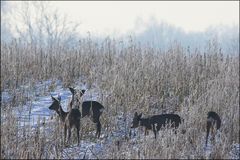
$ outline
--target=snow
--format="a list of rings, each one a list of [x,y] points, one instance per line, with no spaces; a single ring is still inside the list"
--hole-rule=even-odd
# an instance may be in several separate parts
[[[41,96],[41,92],[47,88],[51,85],[52,81],[43,81],[45,82],[40,82],[36,84],[32,92],[35,96],[34,98],[35,100],[30,102],[29,100],[26,105],[14,107],[14,111],[19,122],[19,126],[22,127],[30,126],[33,129],[38,126],[38,121],[40,121],[40,125],[43,121],[50,122],[50,118],[54,115],[56,115],[56,113],[48,108],[52,103],[51,95],[55,97],[59,95],[61,96],[61,105],[63,110],[67,111],[67,105],[71,97],[71,93],[68,88],[63,88],[61,82],[57,80],[55,90],[50,92],[48,95]],[[71,158],[83,158],[85,154],[85,158],[97,158],[93,155],[99,153],[103,147],[101,143],[96,143],[82,140],[79,147],[75,144],[71,146],[64,149],[62,153],[64,159]],[[96,91],[96,89],[87,90],[83,97],[83,100],[98,100],[100,96]],[[11,95],[5,90],[2,94],[2,98],[4,103],[11,101]],[[87,89],[83,84],[82,87],[75,87],[75,89]],[[21,86],[21,88],[28,89],[28,86]]]
[[[232,147],[232,149],[229,156],[230,156],[231,159],[239,159],[240,157],[240,144],[233,144]]]
[[[2,103],[6,103],[10,101],[11,100],[11,96],[10,95],[7,91],[3,91],[1,97],[2,95]]]
[[[64,110],[66,110],[66,107],[65,107],[68,101],[68,97],[69,99],[71,96],[71,94],[67,89],[57,88],[57,90],[53,92],[49,93],[51,94],[47,96],[38,97],[38,101],[33,101],[33,102],[23,106],[24,107],[20,107],[21,109],[18,108],[16,111],[16,115],[20,118],[20,126],[30,125],[32,126],[36,126],[39,118],[41,123],[44,118],[47,120],[50,119],[48,118],[54,114],[54,112],[50,110],[49,109],[48,107],[51,105],[52,101],[52,100],[50,95],[57,96],[59,92],[60,94],[61,92],[62,101],[61,103]]]
[[[89,142],[82,140],[79,146],[75,144],[71,146],[64,149],[62,153],[63,153],[63,157],[61,158],[66,159],[72,158],[77,159],[84,159],[82,158],[89,159],[99,158],[97,156],[103,147],[101,143],[97,143]]]
[[[51,86],[52,81],[46,81],[42,82],[38,82],[34,88],[36,90],[32,91],[34,92],[36,96],[34,98],[35,100],[31,102],[27,102],[27,104],[22,106],[16,107],[15,112],[16,116],[18,117],[20,122],[20,126],[31,125],[29,126],[36,127],[39,118],[42,123],[43,119],[47,120],[52,116],[56,113],[55,112],[48,109],[49,105],[50,106],[52,102],[51,95],[55,97],[59,95],[61,96],[61,105],[64,111],[67,111],[67,105],[69,102],[70,97],[71,99],[71,93],[68,88],[64,88],[62,87],[62,83],[59,81],[56,82],[56,86],[57,85],[55,90],[50,92],[48,95],[42,96],[41,97],[41,92],[46,88],[48,88],[50,84]],[[85,93],[88,95],[84,95],[84,100],[97,100],[98,94],[89,90],[91,92]],[[6,102],[10,100],[11,100],[11,96],[6,92],[3,92],[3,101]],[[28,88],[25,86],[20,86],[23,88]],[[76,89],[80,88],[82,87],[76,87],[78,88]],[[84,87],[81,88],[84,89]]]
[[[67,159],[71,158],[80,159],[84,158],[86,159],[90,158],[91,159],[100,158],[98,157],[103,151],[104,153],[109,145],[114,145],[115,142],[125,138],[131,131],[131,138],[129,142],[132,146],[132,150],[138,151],[138,146],[136,142],[143,141],[144,133],[138,129],[129,129],[132,115],[128,114],[124,116],[124,112],[119,112],[116,118],[116,124],[117,128],[107,135],[104,133],[104,129],[102,129],[101,138],[93,142],[89,139],[82,140],[79,146],[74,144],[63,149],[62,154],[62,158]],[[63,88],[61,81],[56,81],[55,84],[56,86],[53,91],[45,92],[48,94],[44,95],[41,93],[48,88],[53,82],[49,80],[50,81],[39,82],[35,85],[34,90],[30,91],[33,93],[32,97],[32,101],[28,101],[25,105],[15,107],[14,110],[19,122],[19,126],[22,127],[28,125],[33,128],[36,128],[39,120],[41,124],[44,120],[47,123],[51,121],[51,117],[57,113],[48,109],[52,102],[51,95],[55,97],[60,94],[61,98],[61,103],[63,110],[67,111],[67,105],[71,97],[71,93],[68,88]],[[99,88],[95,87],[88,90],[84,84],[79,83],[76,89],[87,89],[83,97],[84,101],[88,100],[92,100],[101,101],[102,96],[107,96],[107,94],[103,95],[99,94]],[[230,153],[229,152],[229,156],[234,159],[238,158],[240,146],[239,144],[234,144]],[[203,137],[202,145],[207,157],[209,157],[212,151],[213,145],[209,142],[207,146],[205,146],[205,140]],[[2,102],[5,103],[11,101],[11,95],[6,91],[2,91]],[[154,135],[150,133],[146,138],[154,139]],[[220,135],[218,135],[216,141],[220,143]],[[23,88],[28,89],[28,86],[20,86]],[[51,154],[49,158],[54,158]],[[5,119],[1,116],[1,120]],[[211,138],[211,135],[208,137]]]

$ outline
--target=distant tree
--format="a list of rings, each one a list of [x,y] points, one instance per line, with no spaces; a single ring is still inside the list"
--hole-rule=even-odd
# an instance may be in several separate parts
[[[11,8],[8,6],[6,1],[1,1],[1,42],[10,42],[10,41],[12,37],[12,35],[10,29],[10,25],[9,23],[6,15],[10,13],[11,12]]]
[[[34,1],[28,2],[30,1],[19,2],[21,7],[12,15],[15,20],[20,22],[16,24],[15,28],[20,38],[26,42],[32,44],[42,47],[46,47],[50,49],[54,47],[58,47],[63,44],[70,45],[72,44],[74,39],[77,34],[76,31],[80,24],[71,22],[68,20],[67,16],[61,13],[56,9],[52,6],[50,2],[38,1],[34,2]]]

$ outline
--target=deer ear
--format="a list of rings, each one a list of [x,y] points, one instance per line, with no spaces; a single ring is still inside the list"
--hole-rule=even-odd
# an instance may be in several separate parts
[[[79,94],[81,98],[85,92],[85,90],[79,90]]]
[[[140,113],[138,117],[141,118],[142,117],[142,113]]]
[[[81,90],[81,93],[84,94],[86,90],[82,89],[84,90]]]
[[[52,100],[55,101],[56,99],[51,95]]]
[[[61,101],[61,97],[58,93],[58,101],[60,102]]]
[[[73,94],[74,94],[74,90],[75,91],[72,87],[69,87],[70,92]]]

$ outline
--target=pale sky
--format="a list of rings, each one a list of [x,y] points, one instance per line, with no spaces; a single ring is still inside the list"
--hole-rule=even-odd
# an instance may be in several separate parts
[[[146,2],[148,1],[133,1],[129,2],[123,1],[110,2],[108,1],[92,2],[88,2],[53,2],[60,10],[69,15],[72,19],[77,21],[81,23],[81,28],[84,30],[94,31],[106,33],[113,32],[119,33],[124,33],[135,28],[135,27],[139,30],[143,29],[143,25],[150,22],[151,17],[154,17],[157,21],[161,22],[162,20],[168,23],[182,28],[186,31],[202,31],[208,27],[212,25],[217,25],[221,24],[226,25],[239,25],[239,1],[232,2],[220,1],[216,2],[196,1],[198,2],[182,1],[178,2],[154,1]],[[138,24],[137,26],[134,24]]]
[[[153,19],[160,23],[163,21],[181,28],[188,32],[191,31],[204,31],[207,27],[221,25],[239,25],[239,1],[211,1],[213,2],[205,1],[179,1],[175,2],[171,1],[170,2],[162,1],[101,1],[73,1],[69,2],[59,1],[52,1],[52,5],[57,7],[60,12],[66,13],[71,21],[80,23],[80,32],[85,33],[89,31],[94,34],[104,35],[113,34],[117,35],[126,33],[130,31],[134,31],[137,33],[143,31],[151,21]],[[14,4],[18,2],[10,2]]]

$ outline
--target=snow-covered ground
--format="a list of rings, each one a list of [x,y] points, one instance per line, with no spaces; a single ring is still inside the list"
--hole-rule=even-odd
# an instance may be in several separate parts
[[[37,83],[35,89],[32,94],[35,96],[33,101],[28,101],[24,106],[14,107],[14,111],[19,123],[18,123],[20,127],[30,126],[33,129],[37,127],[40,120],[40,124],[42,124],[43,120],[46,124],[52,120],[51,116],[56,115],[56,113],[48,108],[52,102],[51,95],[55,97],[59,95],[61,96],[61,105],[63,110],[67,111],[67,105],[71,97],[71,93],[68,88],[63,88],[61,82],[57,80],[55,89],[47,95],[42,95],[43,90],[47,88],[51,85],[51,81],[47,81]],[[77,159],[85,157],[86,158],[98,158],[97,155],[102,151],[104,147],[103,141],[106,145],[106,143],[113,143],[109,141],[105,140],[97,140],[97,142],[92,142],[88,140],[81,140],[80,147],[74,144],[64,149],[62,153],[64,159],[73,158],[77,158]],[[83,100],[95,100],[99,101],[101,97],[98,93],[98,89],[96,88],[88,90],[84,84],[79,83],[79,85],[74,89],[87,89],[83,97]],[[2,94],[2,103],[6,103],[12,100],[11,96],[8,92],[4,91]],[[113,136],[119,136],[123,131],[114,132]],[[57,158],[55,157],[51,157],[51,154],[49,158]],[[2,117],[3,122],[5,117]],[[21,86],[23,87],[27,88],[27,86]]]
[[[63,110],[67,111],[67,105],[69,102],[70,97],[71,99],[71,93],[68,88],[64,88],[62,87],[62,83],[60,81],[56,81],[56,87],[54,91],[50,91],[47,95],[42,95],[42,92],[44,92],[44,89],[49,88],[52,82],[50,81],[39,82],[35,85],[34,90],[26,94],[31,94],[33,101],[29,101],[24,105],[17,107],[15,107],[15,113],[18,118],[21,126],[32,125],[30,126],[35,127],[37,124],[39,119],[41,123],[45,118],[46,122],[51,116],[55,114],[55,112],[48,109],[49,105],[50,106],[52,102],[51,95],[55,97],[59,95],[61,96],[61,103]],[[99,94],[94,90],[89,90],[83,95],[83,100],[98,100],[99,98]],[[2,93],[2,103],[6,103],[12,100],[12,96],[7,92],[5,91],[3,92]],[[81,84],[75,89],[87,89],[85,85]],[[21,88],[26,88],[29,86],[21,86]]]
[[[33,128],[37,127],[38,121],[42,122],[44,121],[47,123],[51,121],[51,117],[56,113],[48,109],[52,102],[51,95],[54,96],[61,95],[61,104],[64,110],[67,111],[67,105],[71,97],[71,93],[68,88],[63,88],[61,81],[56,81],[54,90],[47,93],[47,95],[42,95],[43,90],[49,87],[53,83],[50,81],[45,81],[37,84],[32,94],[33,96],[32,101],[28,101],[25,105],[17,107],[16,106],[14,111],[17,117],[19,122],[19,126],[24,126],[29,125]],[[88,158],[92,159],[95,158],[99,158],[98,155],[105,151],[107,146],[114,144],[117,140],[123,138],[127,134],[126,131],[126,126],[129,127],[129,123],[131,120],[131,115],[127,115],[125,121],[124,118],[123,113],[119,113],[116,117],[116,123],[118,127],[107,136],[102,133],[101,138],[93,142],[90,140],[81,140],[80,146],[73,144],[62,151],[62,155],[64,159],[74,158],[78,159],[83,158]],[[99,94],[99,90],[97,87],[92,89],[87,90],[83,97],[83,100],[94,100],[101,101],[101,95]],[[231,153],[228,154],[234,159],[238,158],[240,146],[239,144],[234,144]],[[203,137],[203,148],[208,158],[211,153],[212,149],[212,145],[209,143],[206,148]],[[11,95],[5,90],[2,94],[2,102],[5,103],[11,100]],[[135,130],[138,136],[137,138],[133,133],[130,142],[134,143],[134,141],[140,140],[139,137],[140,133],[138,129]],[[79,83],[75,88],[80,89],[87,89],[84,84]],[[137,150],[136,146],[133,145],[133,149]],[[150,137],[153,138],[153,134],[149,134]],[[50,155],[49,159],[50,158],[57,158]],[[4,120],[3,116],[0,120]],[[26,85],[22,87],[27,87]],[[141,137],[143,134],[141,132]],[[128,128],[127,132],[129,132]]]

